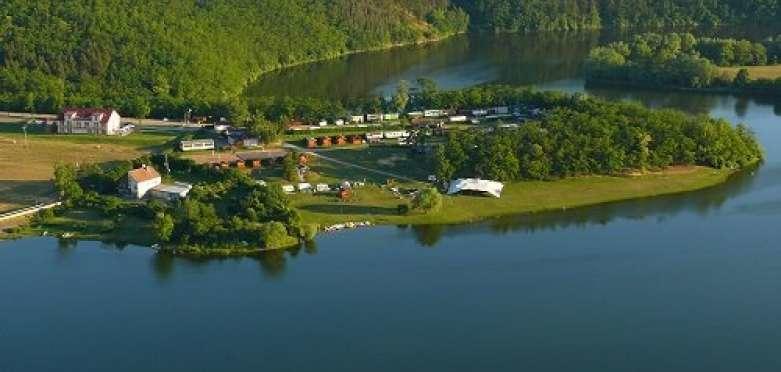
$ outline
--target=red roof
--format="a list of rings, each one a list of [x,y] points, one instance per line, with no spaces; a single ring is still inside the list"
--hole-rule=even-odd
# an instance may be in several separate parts
[[[128,177],[138,183],[150,180],[156,178],[160,177],[159,173],[152,167],[147,166],[133,170],[128,172]]]
[[[87,120],[97,115],[102,115],[99,121],[103,124],[107,123],[109,118],[114,111],[115,110],[110,109],[94,108],[65,108],[60,115],[60,120],[64,120],[65,116],[74,119]]]

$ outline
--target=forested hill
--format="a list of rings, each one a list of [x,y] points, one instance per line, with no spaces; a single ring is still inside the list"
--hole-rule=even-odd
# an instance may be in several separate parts
[[[332,57],[346,52],[434,39],[466,30],[469,19],[463,11],[452,6],[448,0],[176,0],[158,1],[136,0],[2,0],[0,4],[0,109],[46,112],[55,111],[64,105],[119,107],[125,114],[141,116],[148,113],[171,115],[190,106],[211,111],[239,93],[247,82],[266,70],[295,63]]]
[[[467,10],[475,27],[486,30],[508,32],[546,30],[575,30],[580,29],[645,27],[649,28],[699,26],[715,26],[742,23],[778,23],[781,16],[781,0],[456,0],[457,4]]]
[[[247,83],[265,71],[296,63],[330,58],[349,52],[441,38],[467,29],[471,21],[472,28],[502,31],[562,30],[608,27],[710,25],[768,21],[779,23],[781,0],[174,0],[158,1],[136,0],[4,0],[0,2],[0,110],[54,112],[65,106],[108,106],[118,108],[125,115],[179,116],[189,107],[201,114],[221,114],[235,106],[237,97]]]

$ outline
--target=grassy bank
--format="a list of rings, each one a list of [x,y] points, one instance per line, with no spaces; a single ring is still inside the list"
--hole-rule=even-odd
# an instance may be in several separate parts
[[[781,78],[781,65],[770,65],[768,66],[755,66],[733,67],[720,67],[719,70],[731,79],[734,79],[738,72],[742,69],[746,69],[749,73],[749,79],[753,80],[760,79],[774,79]]]
[[[437,213],[426,215],[419,214],[399,215],[397,206],[405,201],[388,191],[375,187],[356,190],[353,201],[343,202],[332,196],[298,195],[294,197],[293,205],[300,210],[303,218],[307,223],[316,223],[324,226],[351,221],[370,221],[376,224],[443,224],[462,223],[503,216],[574,208],[617,201],[693,191],[717,185],[726,181],[733,171],[701,167],[671,169],[661,172],[636,176],[613,177],[607,176],[586,176],[553,181],[518,182],[506,185],[502,198],[498,199],[476,196],[445,196],[442,209]]]

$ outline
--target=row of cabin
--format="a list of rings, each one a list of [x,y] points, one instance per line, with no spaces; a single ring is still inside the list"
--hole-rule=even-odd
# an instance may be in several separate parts
[[[216,169],[223,169],[234,168],[243,169],[247,168],[258,169],[262,168],[262,162],[257,159],[253,160],[242,160],[224,161],[220,161],[212,162],[211,165]]]
[[[400,119],[400,113],[377,113],[375,114],[370,114],[352,115],[345,119],[338,119],[334,121],[334,124],[338,126],[344,125],[348,122],[351,124],[374,123],[386,121],[396,121]],[[324,126],[328,125],[328,121],[322,120],[319,124],[320,126]]]
[[[350,145],[360,145],[365,143],[364,138],[360,135],[351,135],[349,136],[340,135],[336,136],[322,136],[317,138],[311,137],[306,139],[306,147],[312,149],[310,148],[326,147]]]
[[[383,140],[394,139],[402,139],[409,138],[411,134],[407,131],[403,130],[396,130],[394,131],[372,132],[365,135],[367,142],[372,143],[377,143]]]

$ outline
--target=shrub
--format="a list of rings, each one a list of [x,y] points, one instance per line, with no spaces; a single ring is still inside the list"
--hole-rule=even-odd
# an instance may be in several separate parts
[[[437,211],[441,208],[443,201],[442,196],[437,189],[433,188],[429,188],[420,192],[413,200],[412,205],[413,209],[421,211],[428,213]]]
[[[263,242],[266,248],[277,248],[283,246],[289,237],[287,230],[284,224],[274,221],[264,224],[261,229],[260,237]]]

